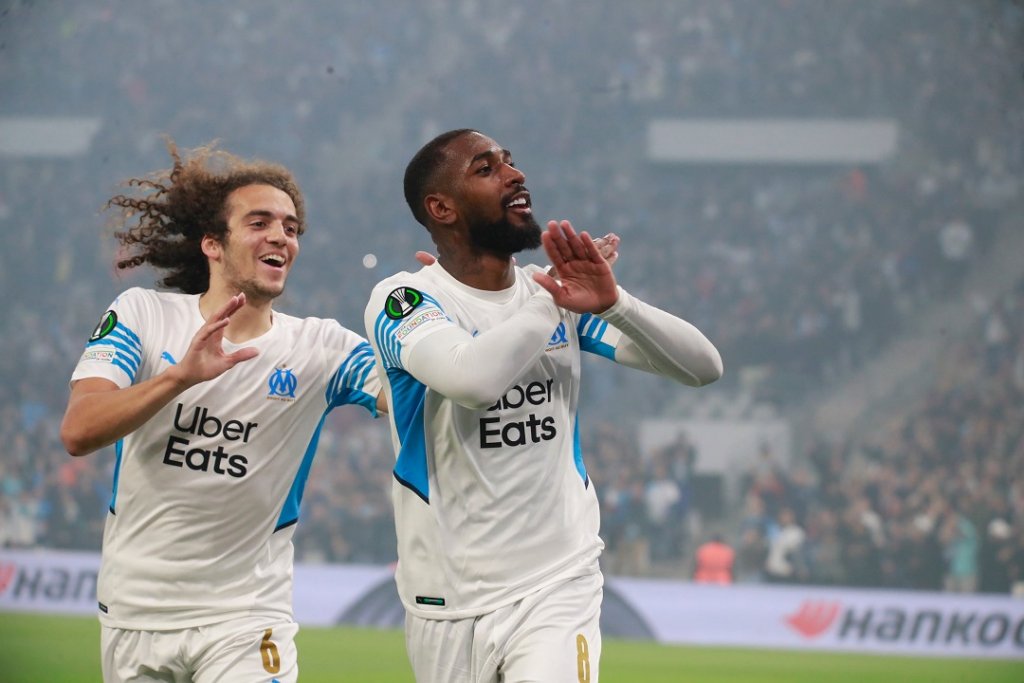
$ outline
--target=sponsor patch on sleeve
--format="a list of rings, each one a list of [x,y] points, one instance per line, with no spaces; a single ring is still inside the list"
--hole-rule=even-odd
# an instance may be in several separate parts
[[[94,329],[88,341],[93,342],[103,338],[110,334],[115,328],[117,324],[117,316],[115,310],[108,310],[103,316],[100,321]]]
[[[116,355],[116,351],[108,348],[92,348],[86,350],[83,354],[81,360],[84,361],[95,361],[112,363]]]
[[[418,306],[423,302],[423,295],[417,290],[410,287],[399,287],[392,291],[387,297],[384,307],[385,312],[388,317],[394,320],[398,320],[407,317]]]
[[[436,308],[430,308],[411,318],[402,324],[394,333],[396,338],[401,341],[416,329],[428,322],[435,320],[444,320],[448,317],[442,311]]]

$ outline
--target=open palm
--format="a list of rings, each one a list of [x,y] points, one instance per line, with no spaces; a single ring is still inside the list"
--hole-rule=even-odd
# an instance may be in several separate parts
[[[212,379],[219,376],[238,363],[252,358],[258,355],[258,350],[252,347],[246,347],[229,354],[224,352],[222,342],[231,315],[245,305],[245,294],[240,294],[231,298],[226,304],[213,314],[195,334],[185,355],[179,363],[179,372],[192,384]]]
[[[615,278],[610,265],[586,231],[577,234],[569,221],[549,221],[547,230],[542,234],[543,246],[552,263],[555,276],[540,273],[534,274],[534,280],[550,293],[558,306],[577,313],[600,313],[612,306],[618,297]]]

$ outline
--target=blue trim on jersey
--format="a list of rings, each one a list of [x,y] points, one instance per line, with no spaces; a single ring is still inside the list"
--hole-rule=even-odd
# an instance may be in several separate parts
[[[589,479],[583,459],[579,431],[579,418],[578,411],[574,418],[573,441],[574,460],[577,471],[580,475],[584,482],[586,488],[589,486]]]
[[[393,473],[396,479],[404,486],[410,489],[424,501],[429,504],[429,486],[424,427],[424,405],[426,386],[415,379],[412,375],[398,368],[389,368],[387,372],[391,388],[392,403],[391,408],[400,442],[400,448]]]
[[[374,328],[374,336],[386,370],[393,368],[403,368],[400,356],[401,348],[401,342],[394,336],[394,332],[405,323],[408,317],[396,320],[389,317],[382,311],[377,317]],[[418,307],[413,311],[422,312],[433,306],[444,315],[443,307],[431,296],[422,292],[423,300],[427,305]]]
[[[141,361],[142,346],[138,336],[123,324],[119,322],[109,334],[97,340],[88,342],[86,347],[97,345],[109,344],[125,350],[137,362]]]
[[[128,363],[136,367],[141,363],[141,350],[135,346],[126,341],[122,338],[116,338],[116,330],[103,339],[91,343],[87,346],[102,345],[110,346],[122,352],[119,356],[123,355]]]
[[[364,406],[376,415],[376,396],[372,396],[362,390],[370,374],[375,368],[375,360],[372,349],[368,343],[364,341],[359,344],[345,359],[329,381],[325,394],[327,405],[331,408],[347,404],[355,404]]]
[[[305,486],[318,445],[320,436],[325,420],[330,408],[328,408],[322,415],[303,456],[302,461],[285,502],[274,530],[275,533],[280,530],[294,524],[298,521],[301,503]]]
[[[124,362],[120,360],[120,355],[114,357],[112,364],[118,367],[124,371],[128,377],[130,382],[134,383],[135,375],[135,368],[129,368]]]
[[[374,333],[385,369],[396,368],[401,368],[400,355],[400,342],[394,337],[393,332],[399,326],[399,321],[392,320],[381,312],[376,322]]]
[[[112,514],[116,514],[115,508],[118,489],[119,476],[122,462],[123,448],[123,439],[119,439],[115,444],[115,463],[113,475],[112,493],[109,505],[109,510]]]
[[[396,480],[429,504],[429,487],[424,428],[424,399],[427,387],[404,370],[401,360],[401,343],[395,336],[395,331],[405,323],[408,317],[396,320],[389,317],[382,311],[376,319],[373,333],[391,388],[391,409],[400,443],[400,447],[393,473]],[[417,307],[416,312],[427,311],[432,305],[444,315],[444,310],[435,298],[421,291],[426,306]]]
[[[131,330],[119,322],[111,333],[100,339],[86,343],[86,348],[98,346],[105,346],[112,347],[116,352],[114,358],[111,363],[124,371],[131,382],[134,382],[142,357],[142,347],[138,336]]]
[[[615,360],[615,347],[603,342],[596,342],[588,338],[580,337],[580,350],[601,356],[613,361]]]
[[[137,334],[130,328],[119,321],[112,332],[117,332],[122,335],[124,339],[130,343],[132,343],[141,350],[142,347],[141,340]]]
[[[590,313],[582,315],[577,325],[581,351],[587,352],[601,356],[613,361],[615,360],[615,347],[602,341],[604,335],[608,327],[608,323],[600,318]]]

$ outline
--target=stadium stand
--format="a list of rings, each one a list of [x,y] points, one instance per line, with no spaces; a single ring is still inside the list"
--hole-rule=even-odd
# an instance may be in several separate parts
[[[0,546],[98,549],[111,486],[112,452],[71,460],[57,437],[70,371],[103,305],[128,285],[152,282],[151,274],[115,275],[100,208],[119,180],[162,161],[161,132],[190,147],[220,136],[231,151],[273,158],[295,170],[307,195],[311,225],[284,306],[295,313],[332,316],[358,329],[368,289],[385,273],[414,266],[412,252],[430,246],[400,199],[400,174],[409,153],[436,131],[462,125],[483,127],[513,146],[541,216],[567,216],[596,233],[614,229],[624,238],[618,277],[647,301],[681,312],[721,348],[728,375],[713,393],[680,403],[672,387],[619,377],[613,369],[585,388],[583,448],[602,503],[607,565],[612,574],[689,577],[695,551],[714,524],[736,551],[736,580],[1007,593],[1024,577],[1024,264],[1010,287],[979,301],[957,333],[935,341],[935,358],[918,372],[898,408],[867,416],[840,439],[798,419],[827,391],[840,393],[876,358],[904,338],[915,313],[973,295],[964,284],[987,265],[1003,231],[1018,230],[1024,159],[1024,103],[1020,87],[1024,18],[1019,2],[857,2],[697,0],[667,4],[531,0],[498,10],[483,3],[325,3],[297,13],[288,4],[261,0],[241,6],[218,4],[190,13],[179,3],[53,5],[18,3],[3,21],[25,30],[0,45],[0,116],[93,116],[104,121],[87,152],[78,156],[0,155],[0,226],[6,238],[0,282],[6,295],[3,335],[15,343],[0,359]],[[825,167],[651,164],[644,154],[647,122],[662,117],[884,117],[900,122],[899,152],[885,164]],[[296,546],[298,561],[387,563],[396,559],[389,498],[391,456],[385,429],[340,411],[331,416],[304,499]],[[717,520],[700,507],[699,451],[685,439],[653,454],[642,453],[635,430],[639,417],[685,415],[706,400],[738,419],[758,409],[797,419],[800,449],[783,465],[770,453],[751,461],[742,489]],[[377,267],[363,268],[363,254],[376,254]]]

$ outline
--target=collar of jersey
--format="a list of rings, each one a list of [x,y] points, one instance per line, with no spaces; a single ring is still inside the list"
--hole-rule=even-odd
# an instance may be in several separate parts
[[[444,280],[470,295],[478,299],[497,304],[504,304],[509,302],[515,297],[521,286],[524,275],[519,267],[515,266],[516,281],[511,287],[500,290],[485,290],[474,288],[459,281],[454,277],[437,262],[425,268],[437,277]]]

